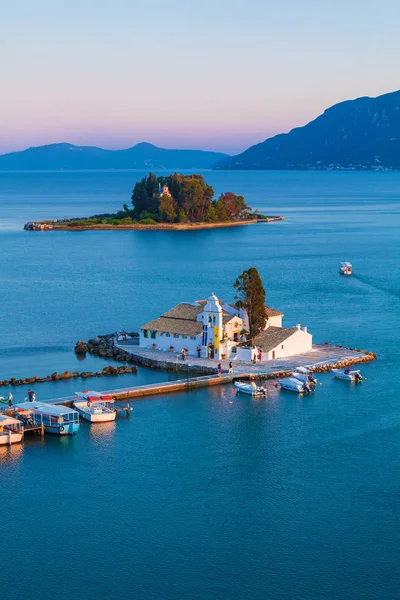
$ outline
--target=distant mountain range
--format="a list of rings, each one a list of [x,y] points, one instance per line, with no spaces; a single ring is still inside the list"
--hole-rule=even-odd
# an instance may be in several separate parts
[[[27,150],[0,155],[0,170],[64,170],[113,169],[203,169],[210,168],[218,161],[229,156],[223,153],[194,150],[172,150],[160,148],[148,143],[143,142],[125,150],[107,150],[96,147],[84,146],[77,146],[67,143],[61,143],[29,148]]]
[[[274,136],[236,156],[226,158],[215,165],[215,169],[330,169],[400,169],[400,90],[374,98],[364,97],[334,105],[313,121],[302,127],[296,128],[287,133]]]

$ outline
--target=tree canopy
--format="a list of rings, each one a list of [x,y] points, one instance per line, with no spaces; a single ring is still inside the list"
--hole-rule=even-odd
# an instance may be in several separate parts
[[[265,309],[265,292],[260,275],[254,266],[249,269],[244,271],[236,280],[234,287],[237,292],[237,296],[235,296],[236,303],[236,307],[244,309],[247,313],[249,321],[249,336],[252,343],[254,339],[264,329],[267,321],[267,317]]]
[[[243,196],[237,196],[232,192],[222,193],[218,199],[214,200],[214,189],[206,183],[203,176],[198,174],[186,175],[175,173],[168,176],[162,176],[156,177],[153,173],[149,174],[135,184],[132,194],[132,217],[136,219],[152,218],[157,221],[172,223],[177,222],[210,222],[229,221],[250,218],[253,214],[246,204]]]

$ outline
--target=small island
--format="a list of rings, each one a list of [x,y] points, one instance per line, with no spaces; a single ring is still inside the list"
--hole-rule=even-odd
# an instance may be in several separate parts
[[[194,229],[243,225],[281,220],[283,216],[267,216],[253,210],[247,205],[243,196],[228,192],[221,194],[218,199],[214,199],[214,188],[206,183],[203,176],[198,174],[185,175],[176,173],[166,176],[160,176],[150,173],[135,184],[131,198],[131,206],[125,204],[121,210],[113,214],[101,214],[83,218],[75,218],[30,222],[25,225],[26,230],[57,230],[158,229]]]

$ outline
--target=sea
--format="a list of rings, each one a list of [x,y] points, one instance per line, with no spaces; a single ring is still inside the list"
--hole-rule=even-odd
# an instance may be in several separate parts
[[[243,194],[249,205],[268,215],[284,215],[284,222],[202,231],[148,231],[26,232],[22,226],[29,220],[82,216],[114,211],[130,201],[131,190],[143,172],[0,172],[0,380],[69,371],[99,370],[111,362],[90,356],[80,361],[73,352],[75,341],[122,330],[131,331],[178,303],[203,298],[214,292],[224,300],[233,301],[233,283],[243,270],[255,265],[263,279],[268,304],[284,313],[284,326],[307,325],[317,343],[329,342],[377,352],[377,361],[362,366],[364,380],[360,386],[333,379],[332,373],[319,375],[316,393],[310,397],[276,390],[263,400],[236,394],[231,385],[134,401],[132,416],[98,426],[83,422],[76,437],[27,438],[23,444],[0,448],[0,501],[3,556],[0,578],[0,596],[9,600],[66,598],[92,600],[134,598],[145,600],[391,600],[400,597],[400,407],[398,390],[400,299],[400,172],[202,172],[217,194],[228,191]],[[178,375],[139,367],[139,373],[85,381],[100,390],[167,380]],[[84,384],[77,379],[34,385],[38,400],[70,395]],[[349,279],[338,275],[339,260],[353,262],[354,275]],[[24,401],[25,386],[12,388],[15,400]]]

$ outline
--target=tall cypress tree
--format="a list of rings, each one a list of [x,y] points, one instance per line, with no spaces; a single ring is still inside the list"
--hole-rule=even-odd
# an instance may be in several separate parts
[[[236,303],[236,307],[244,309],[247,313],[249,321],[249,329],[250,339],[252,343],[257,335],[264,330],[267,320],[265,308],[265,291],[259,274],[257,269],[253,267],[240,274],[233,286],[237,292],[237,296],[235,296]]]

